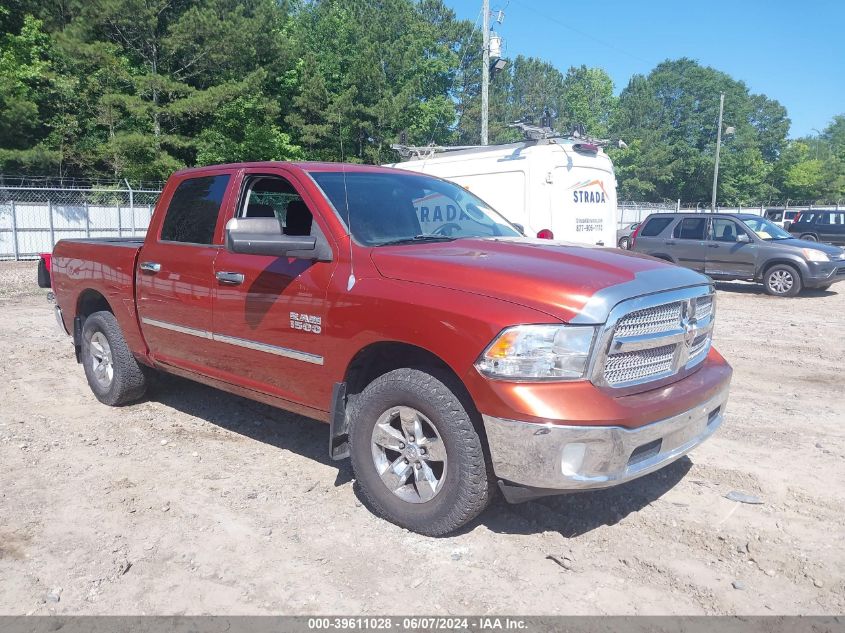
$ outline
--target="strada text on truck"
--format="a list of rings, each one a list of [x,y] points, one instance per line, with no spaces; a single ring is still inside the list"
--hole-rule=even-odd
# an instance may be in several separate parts
[[[329,452],[335,460],[349,456],[362,493],[374,512],[402,526],[429,535],[447,534],[480,514],[498,487],[510,502],[562,492],[612,486],[652,472],[679,458],[711,435],[724,420],[732,369],[711,345],[716,297],[708,277],[647,257],[616,250],[570,246],[521,236],[516,228],[468,190],[440,178],[387,168],[336,164],[266,162],[207,167],[174,173],[158,201],[145,239],[80,239],[59,241],[52,254],[50,276],[59,324],[70,335],[94,395],[105,404],[122,405],[143,397],[151,372],[179,375],[328,423]],[[416,210],[426,199],[455,210],[448,235],[420,221]]]

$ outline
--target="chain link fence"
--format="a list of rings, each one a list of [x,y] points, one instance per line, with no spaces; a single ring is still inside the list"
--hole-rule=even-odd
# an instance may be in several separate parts
[[[61,239],[95,237],[144,237],[154,206],[160,194],[160,188],[132,189],[126,182],[121,185],[85,187],[69,186],[52,187],[46,186],[10,186],[0,183],[0,260],[16,260],[37,259],[41,252],[51,252],[56,242]]]

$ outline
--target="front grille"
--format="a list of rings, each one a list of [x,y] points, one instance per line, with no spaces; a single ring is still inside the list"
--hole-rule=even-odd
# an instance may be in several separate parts
[[[699,364],[706,358],[710,345],[715,309],[714,296],[703,289],[671,292],[642,299],[632,300],[626,304],[637,308],[625,313],[625,302],[613,310],[620,315],[615,320],[611,318],[603,336],[603,353],[595,368],[594,381],[613,388],[629,388],[672,377]]]
[[[677,327],[681,318],[682,302],[675,302],[635,311],[620,319],[617,325],[615,335],[619,337],[637,336],[662,332]]]
[[[664,375],[672,369],[673,362],[676,348],[676,344],[672,344],[650,349],[615,354],[608,357],[605,367],[605,380],[610,385],[616,385],[636,381],[642,381],[659,376]]]
[[[701,335],[695,338],[690,348],[689,355],[689,359],[692,360],[694,359],[706,349],[709,341],[709,335],[705,334],[706,335]]]

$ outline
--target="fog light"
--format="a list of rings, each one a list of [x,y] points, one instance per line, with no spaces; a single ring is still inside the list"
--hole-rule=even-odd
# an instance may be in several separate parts
[[[587,445],[583,443],[571,443],[564,447],[561,460],[561,471],[564,476],[570,477],[578,474],[583,464]]]

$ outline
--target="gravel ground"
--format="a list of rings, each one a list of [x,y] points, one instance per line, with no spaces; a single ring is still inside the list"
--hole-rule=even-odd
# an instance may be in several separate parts
[[[313,613],[586,614],[836,614],[845,611],[845,441],[845,406],[839,391],[845,342],[845,289],[784,300],[767,297],[749,284],[722,284],[718,299],[717,346],[736,368],[727,422],[711,440],[665,470],[612,490],[551,498],[511,507],[500,500],[458,535],[436,539],[415,535],[372,516],[360,502],[347,465],[330,462],[326,455],[327,429],[324,425],[179,379],[166,378],[140,404],[118,409],[99,404],[90,392],[67,337],[58,331],[43,292],[35,288],[35,265],[0,263],[0,592],[0,614],[309,614]],[[762,500],[754,506],[725,498],[734,490]]]

